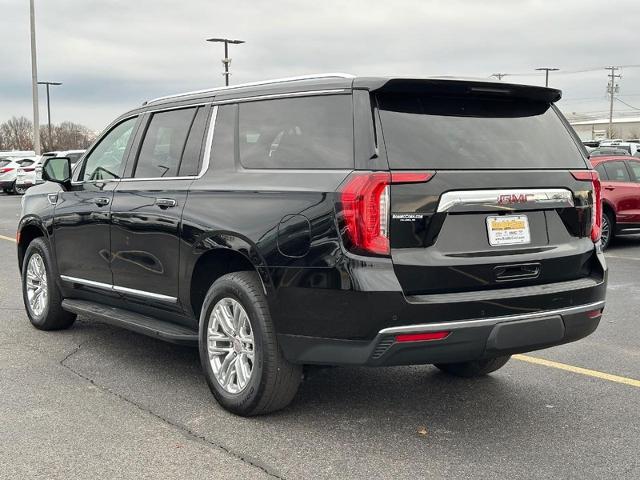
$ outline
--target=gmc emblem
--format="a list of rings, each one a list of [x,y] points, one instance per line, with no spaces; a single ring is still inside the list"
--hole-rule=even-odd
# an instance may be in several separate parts
[[[498,196],[498,204],[500,205],[511,204],[524,203],[528,202],[530,198],[531,198],[535,195],[531,194],[502,194]]]

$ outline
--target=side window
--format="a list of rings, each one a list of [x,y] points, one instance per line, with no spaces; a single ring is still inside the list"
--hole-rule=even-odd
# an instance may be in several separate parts
[[[197,111],[187,139],[186,144],[178,172],[178,176],[196,176],[199,172],[200,162],[203,139],[207,122],[207,113],[208,109],[204,107],[199,107]]]
[[[350,95],[328,95],[324,96],[279,99],[241,103],[239,107],[239,144],[240,162],[244,168],[308,169],[354,168],[353,149],[353,127],[352,100]]]
[[[636,182],[640,183],[640,162],[634,161],[629,161],[628,164],[633,174],[635,181]]]
[[[217,107],[217,112],[215,121],[214,136],[212,142],[210,165],[215,167],[224,164],[233,164],[235,152],[235,130],[237,105],[221,105]]]
[[[102,180],[118,178],[122,175],[124,167],[123,159],[126,148],[137,120],[137,116],[123,122],[114,127],[109,133],[102,138],[98,144],[89,155],[84,163],[83,169],[80,175],[80,180],[86,181],[95,180]]]
[[[155,113],[151,118],[140,149],[133,177],[138,178],[148,178],[173,177],[177,176],[185,146],[187,137],[194,119],[196,108],[181,109]]]
[[[605,163],[605,167],[608,177],[610,181],[625,182],[630,182],[630,178],[624,161],[613,161]]]
[[[595,169],[599,174],[601,180],[608,180],[608,176],[605,169],[604,164],[605,163],[600,163],[595,166]]]

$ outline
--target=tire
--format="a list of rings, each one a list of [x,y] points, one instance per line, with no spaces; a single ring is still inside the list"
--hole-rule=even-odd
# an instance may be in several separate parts
[[[24,195],[25,191],[26,193],[26,188],[22,187],[19,186],[14,184],[13,192],[16,194],[20,195]]]
[[[458,363],[434,364],[437,368],[446,373],[455,376],[469,378],[484,376],[497,370],[504,366],[512,356],[508,355],[487,359]]]
[[[614,239],[614,232],[615,222],[609,213],[605,211],[603,214],[602,219],[601,242],[601,246],[602,250],[607,249],[612,243]]]
[[[57,330],[69,328],[75,321],[76,315],[62,309],[61,304],[63,299],[56,282],[57,274],[52,261],[49,244],[44,238],[40,237],[33,240],[27,247],[22,267],[22,287],[23,299],[28,316],[33,326],[40,330]],[[38,287],[44,284],[44,288],[39,295],[40,301],[36,299]]]
[[[5,189],[5,192],[10,195],[14,195],[16,193],[15,190],[15,183],[14,181],[8,189]]]
[[[283,356],[277,343],[276,334],[259,277],[255,272],[235,272],[221,277],[212,284],[205,298],[200,316],[199,347],[201,363],[209,387],[219,404],[230,412],[243,416],[253,416],[277,411],[287,406],[295,396],[302,378],[302,367],[288,362]],[[230,319],[230,324],[219,320],[225,318]]]

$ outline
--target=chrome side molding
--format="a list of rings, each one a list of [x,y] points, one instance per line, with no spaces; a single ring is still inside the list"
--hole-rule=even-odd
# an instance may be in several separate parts
[[[555,188],[551,189],[504,189],[457,191],[446,192],[441,196],[436,212],[459,212],[496,211],[505,211],[564,208],[573,207],[574,203],[573,193],[569,189]]]
[[[171,303],[177,303],[177,298],[165,295],[139,290],[129,288],[85,279],[71,276],[61,275],[60,277],[63,281],[105,290],[112,291],[129,295]]]

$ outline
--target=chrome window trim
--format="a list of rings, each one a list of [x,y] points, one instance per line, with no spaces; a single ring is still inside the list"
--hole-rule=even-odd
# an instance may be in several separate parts
[[[306,80],[333,78],[353,79],[355,76],[351,74],[341,73],[327,73],[323,74],[315,74],[282,78],[270,80],[244,83],[229,86],[198,90],[159,97],[147,101],[144,105],[149,105],[149,104],[164,100],[175,99],[186,96],[201,94],[223,92],[245,87],[269,85],[283,83]]]
[[[419,332],[427,332],[447,330],[452,330],[475,327],[490,326],[502,323],[543,318],[551,316],[577,314],[605,307],[605,302],[601,301],[579,306],[538,312],[526,314],[520,314],[488,318],[435,323],[393,327],[383,329],[379,331],[378,335],[386,335]]]
[[[297,97],[316,96],[336,94],[350,94],[349,90],[340,88],[342,89],[313,90],[297,92],[293,92],[278,94],[261,95],[246,97],[240,97],[232,99],[216,101],[214,104],[219,105],[234,103],[244,103],[254,101],[288,98]]]
[[[523,210],[541,208],[565,208],[574,206],[573,192],[564,188],[538,188],[534,189],[500,189],[457,191],[446,192],[441,196],[436,212],[463,212],[485,210],[495,210],[502,211]],[[499,203],[499,197],[512,195],[517,197],[524,195],[527,200],[520,202],[509,202]]]
[[[164,181],[187,180],[195,180],[200,178],[205,174],[208,169],[209,165],[211,149],[218,109],[217,105],[213,105],[212,111],[210,115],[210,122],[207,128],[207,134],[205,140],[204,156],[202,160],[202,166],[198,175],[166,177],[151,177],[139,178],[133,177],[123,178],[118,181],[123,182],[146,181]],[[212,104],[210,102],[203,104],[197,106],[199,106]],[[160,112],[165,110],[156,110]]]
[[[177,303],[177,298],[165,295],[139,290],[126,287],[118,286],[81,278],[64,275],[60,275],[61,280],[68,282],[101,289],[147,298],[172,303]]]

